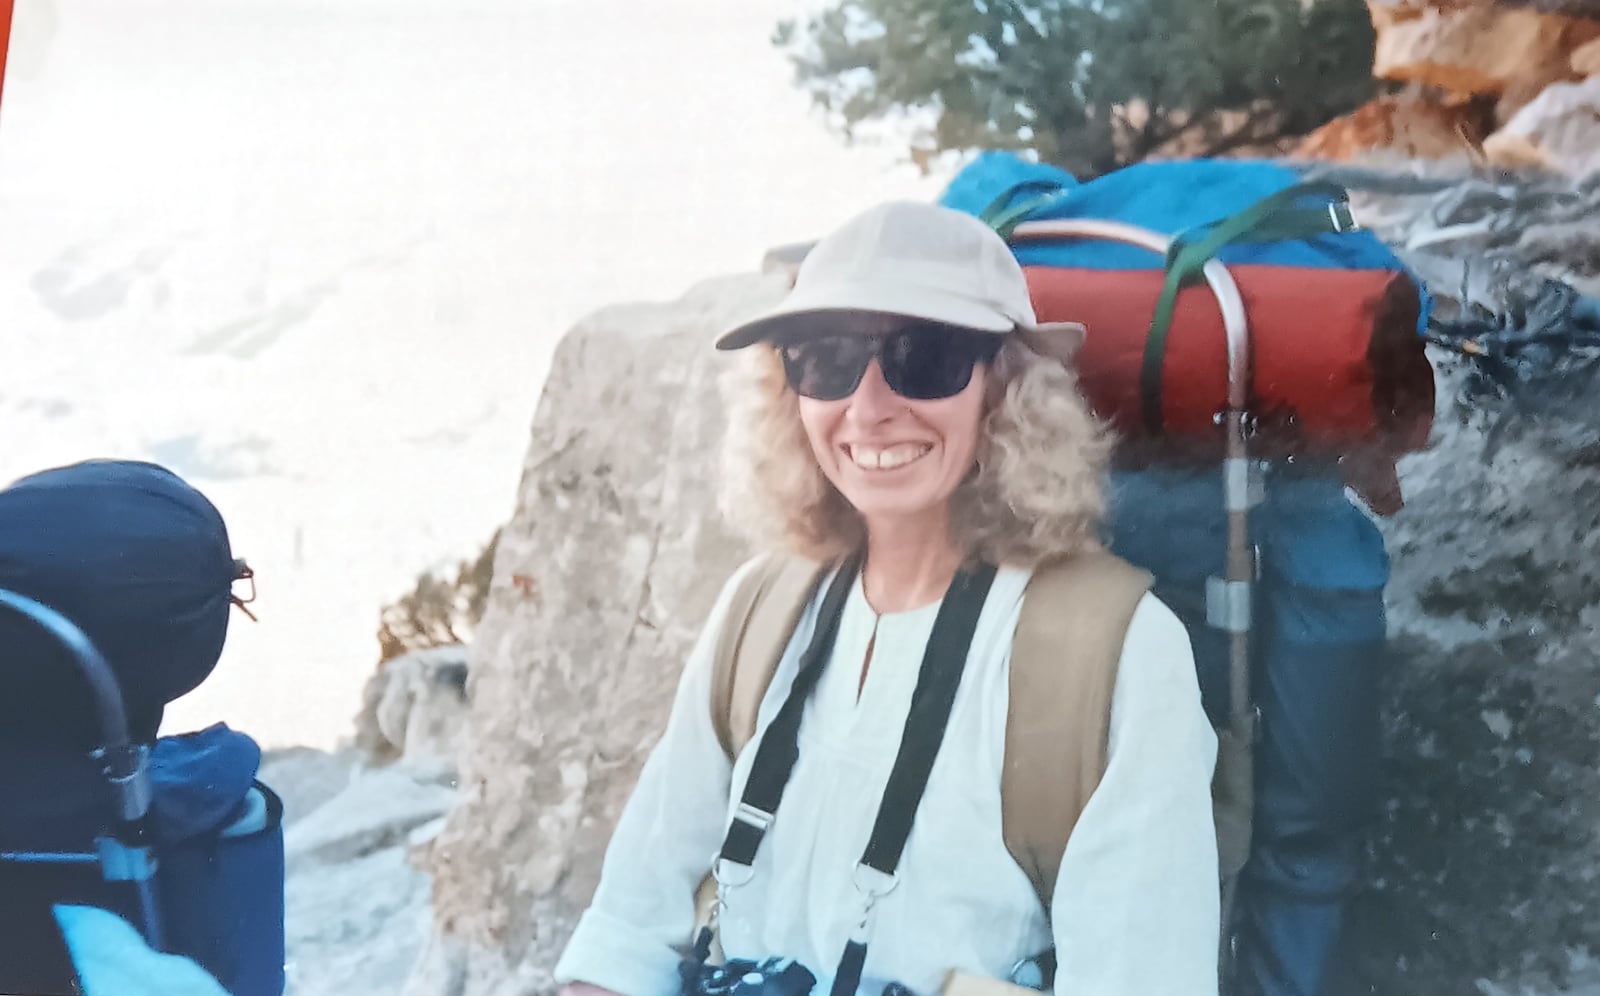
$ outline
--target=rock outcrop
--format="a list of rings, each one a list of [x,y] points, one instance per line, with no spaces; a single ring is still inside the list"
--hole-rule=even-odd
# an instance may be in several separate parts
[[[1600,72],[1600,9],[1593,4],[1524,4],[1493,0],[1367,0],[1377,36],[1373,72],[1380,79],[1408,85],[1405,93],[1384,96],[1316,131],[1294,150],[1299,156],[1350,161],[1376,153],[1419,158],[1454,157],[1466,148],[1496,166],[1515,168],[1534,166],[1581,177],[1596,168],[1594,99],[1586,84],[1575,92],[1569,88]]]
[[[392,996],[403,988],[430,934],[429,876],[420,867],[457,799],[457,763],[470,741],[465,692],[467,649],[460,646],[421,651],[387,662],[368,683],[363,707],[356,719],[355,746],[328,753],[303,748],[269,753],[261,777],[278,791],[285,805],[287,996]]]
[[[408,993],[529,993],[543,988],[575,916],[592,892],[608,835],[649,748],[659,734],[682,662],[721,585],[744,554],[714,515],[715,452],[722,422],[714,379],[723,362],[709,346],[716,331],[778,299],[784,279],[755,276],[706,284],[674,304],[611,308],[582,323],[558,348],[538,410],[515,513],[501,535],[488,608],[474,638],[470,685],[474,744],[462,772],[462,802],[431,849],[436,938]]]
[[[1380,97],[1318,129],[1301,141],[1295,149],[1296,155],[1313,159],[1347,161],[1363,157],[1374,150],[1407,159],[1448,159],[1454,157],[1471,158],[1478,152],[1487,133],[1483,111],[1469,102],[1448,105],[1413,94]]]
[[[1578,83],[1558,83],[1545,89],[1484,143],[1484,151],[1491,161],[1507,167],[1530,166],[1575,176],[1588,176],[1600,170],[1600,74]]]
[[[469,734],[467,689],[469,649],[461,644],[415,651],[383,663],[369,680],[363,691],[363,706],[356,720],[356,745],[378,761],[404,759],[415,765],[454,768],[465,752]]]
[[[435,766],[420,770],[402,761],[374,766],[371,756],[354,747],[332,752],[296,748],[267,752],[259,776],[283,798],[285,819],[287,996],[392,996],[402,988],[430,933],[429,880],[417,862],[457,797],[448,773]]]
[[[1387,593],[1397,661],[1387,710],[1383,805],[1371,847],[1371,873],[1353,908],[1343,995],[1476,992],[1488,996],[1550,996],[1600,993],[1600,965],[1590,957],[1600,920],[1591,885],[1600,861],[1594,806],[1600,798],[1600,649],[1592,637],[1600,618],[1600,417],[1591,400],[1600,381],[1600,217],[1600,184],[1546,179],[1500,180],[1333,171],[1328,176],[1352,188],[1356,213],[1429,279],[1445,330],[1457,325],[1479,329],[1481,344],[1513,337],[1522,343],[1487,363],[1435,349],[1439,406],[1430,448],[1401,462],[1407,508],[1383,524],[1395,571]]]
[[[1600,467],[1593,452],[1558,425],[1551,431],[1532,419],[1513,419],[1507,440],[1494,441],[1495,418],[1463,404],[1461,390],[1473,371],[1465,361],[1440,355],[1442,407],[1432,448],[1402,463],[1408,506],[1384,528],[1396,571],[1388,590],[1395,665],[1386,709],[1382,804],[1369,849],[1370,871],[1352,905],[1339,995],[1478,992],[1487,996],[1550,996],[1600,993],[1600,966],[1586,957],[1600,924],[1591,884],[1600,863],[1595,806],[1600,797],[1600,650],[1591,638],[1600,617]]]
[[[1540,86],[1566,78],[1572,72],[1570,62],[1573,51],[1586,42],[1600,36],[1600,22],[1479,0],[1368,0],[1377,35],[1373,73],[1380,79],[1423,84],[1452,94],[1497,96],[1529,84]]]

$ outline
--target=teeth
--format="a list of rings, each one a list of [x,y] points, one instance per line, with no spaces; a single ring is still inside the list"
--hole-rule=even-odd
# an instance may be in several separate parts
[[[912,443],[883,448],[856,446],[849,447],[850,456],[856,464],[864,469],[893,469],[915,461],[930,452],[932,448],[931,444],[919,443]]]

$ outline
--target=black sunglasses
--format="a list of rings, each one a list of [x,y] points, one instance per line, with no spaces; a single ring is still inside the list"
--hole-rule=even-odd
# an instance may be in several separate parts
[[[817,400],[832,401],[849,397],[858,387],[871,360],[877,359],[888,387],[907,400],[936,400],[951,397],[966,389],[977,364],[991,362],[999,351],[1002,335],[936,325],[921,325],[886,334],[834,334],[778,345],[788,384],[797,394]]]

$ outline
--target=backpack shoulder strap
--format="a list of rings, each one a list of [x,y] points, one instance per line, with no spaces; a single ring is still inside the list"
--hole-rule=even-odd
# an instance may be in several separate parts
[[[754,736],[759,707],[790,639],[825,570],[822,565],[793,556],[770,553],[757,559],[737,582],[713,648],[711,718],[719,742],[730,762]],[[709,873],[699,884],[696,894],[697,926],[709,923],[716,896],[716,883]],[[713,949],[717,961],[722,959],[720,948]]]
[[[1026,590],[1011,648],[1008,711],[1002,784],[1003,832],[1008,849],[1030,878],[1048,912],[1057,874],[1068,839],[1105,769],[1112,695],[1125,636],[1136,606],[1151,587],[1152,576],[1107,553],[1095,551],[1037,567]]]
[[[754,735],[759,707],[791,637],[826,567],[795,556],[771,554],[759,558],[740,580],[735,589],[714,647],[711,708],[713,725],[725,753],[731,760]]]

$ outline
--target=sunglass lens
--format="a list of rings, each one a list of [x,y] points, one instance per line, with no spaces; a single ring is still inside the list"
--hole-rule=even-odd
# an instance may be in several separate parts
[[[858,336],[829,336],[780,347],[780,353],[789,387],[800,395],[818,400],[830,401],[845,398],[854,392],[872,357],[872,343],[869,338]]]
[[[968,386],[976,363],[993,355],[989,340],[998,338],[983,334],[937,329],[918,329],[897,334],[885,342],[882,352],[883,371],[890,387],[905,398],[916,400],[935,400],[955,396]]]

